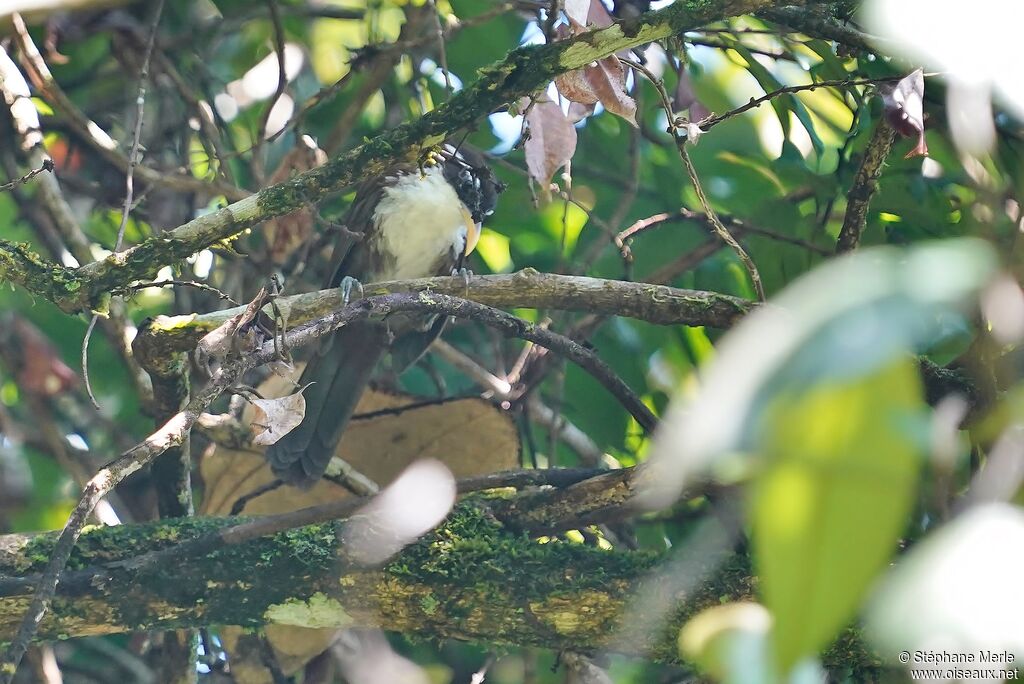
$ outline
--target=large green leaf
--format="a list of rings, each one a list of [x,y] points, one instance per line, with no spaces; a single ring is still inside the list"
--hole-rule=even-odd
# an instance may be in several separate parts
[[[913,502],[922,444],[915,424],[923,409],[921,384],[914,363],[906,356],[867,375],[824,382],[802,392],[779,394],[764,414],[765,427],[760,450],[766,466],[756,479],[752,490],[752,517],[755,555],[764,601],[774,617],[774,644],[777,661],[784,672],[828,643],[854,613],[868,585],[891,555]]]

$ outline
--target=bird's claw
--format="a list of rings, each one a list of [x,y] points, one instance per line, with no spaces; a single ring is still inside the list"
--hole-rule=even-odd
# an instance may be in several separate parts
[[[470,283],[470,278],[474,275],[472,271],[465,267],[460,267],[456,268],[452,268],[451,276],[461,276],[466,290],[468,291]]]
[[[354,277],[346,276],[341,279],[340,288],[344,305],[348,305],[350,301],[353,288],[357,289],[361,299],[364,295],[364,289],[362,283]]]

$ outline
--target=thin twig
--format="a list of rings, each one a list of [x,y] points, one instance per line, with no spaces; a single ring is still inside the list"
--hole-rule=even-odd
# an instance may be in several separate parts
[[[696,221],[705,223],[709,221],[706,216],[687,208],[682,208],[675,213],[664,212],[640,219],[613,237],[615,245],[625,257],[630,254],[630,247],[628,242],[641,233],[669,222],[678,221]],[[831,251],[808,241],[771,230],[750,225],[743,221],[730,217],[719,217],[723,222],[729,224],[731,229],[738,234],[749,234],[760,235],[770,239],[802,247],[814,253],[822,255],[830,255]]]
[[[671,102],[662,81],[644,66],[631,60],[619,58],[623,62],[645,76],[659,94],[669,123],[669,132],[673,137],[678,153],[683,163],[701,205],[715,233],[732,249],[746,269],[751,279],[754,289],[759,301],[765,301],[766,297],[758,269],[746,251],[732,235],[719,218],[711,205],[692,161],[686,148],[687,138],[678,132],[679,123],[674,119]]]
[[[440,13],[437,7],[435,0],[428,0],[428,3],[432,9],[434,28],[438,44],[438,54],[441,68],[443,73],[446,91],[449,98],[453,91],[448,65],[444,30],[441,22]]]
[[[575,425],[546,405],[536,395],[532,394],[527,397],[523,406],[527,415],[536,422],[550,429],[557,429],[560,440],[572,449],[586,465],[595,466],[604,461],[604,453],[588,435]],[[482,387],[498,401],[508,401],[513,395],[513,383],[492,373],[462,351],[439,338],[431,347],[431,351],[438,354]]]
[[[131,145],[128,157],[125,186],[126,192],[120,223],[114,248],[115,253],[120,251],[132,206],[134,194],[134,171],[139,162],[139,151],[141,144],[142,129],[144,120],[146,91],[149,74],[149,68],[158,27],[161,18],[165,0],[158,0],[152,22],[151,33],[145,51],[139,74],[139,81],[136,100],[136,118]]]
[[[880,83],[898,81],[902,76],[890,77],[828,80],[807,84],[787,86],[772,91],[758,98],[752,98],[745,104],[719,115],[710,116],[697,123],[701,130],[706,132],[715,126],[730,118],[759,106],[775,98],[785,94],[791,94],[823,88],[834,87],[845,88],[869,85],[876,85]]]
[[[716,233],[734,252],[744,265],[751,279],[756,294],[759,301],[766,301],[766,296],[759,272],[756,265],[743,247],[731,234],[716,214],[704,190],[694,165],[686,148],[686,140],[680,136],[674,131],[677,149],[686,169],[702,207]]]
[[[276,0],[266,0],[269,10],[273,31],[278,64],[277,85],[274,93],[262,114],[257,133],[257,137],[253,147],[253,160],[259,170],[258,176],[262,176],[263,162],[261,155],[263,145],[267,137],[267,128],[272,111],[280,99],[284,94],[287,87],[287,78],[285,58],[285,41],[284,30],[280,13]]]
[[[172,286],[183,286],[201,290],[215,294],[219,299],[227,301],[235,306],[239,306],[239,303],[226,293],[219,289],[208,284],[196,281],[171,279],[158,281],[138,283],[132,285],[130,289],[136,291],[151,288],[160,288]]]
[[[126,191],[119,227],[113,251],[116,253],[120,251],[128,221],[133,206],[134,190],[134,172],[139,160],[139,152],[144,116],[145,99],[150,61],[165,0],[158,0],[153,19],[151,33],[140,70],[136,104],[136,119],[132,142],[129,154],[125,185]],[[100,315],[95,313],[91,319],[82,343],[81,352],[81,359],[84,384],[88,395],[95,408],[100,409],[92,388],[88,371],[88,351],[92,333]]]
[[[84,336],[81,347],[81,361],[84,384],[88,397],[94,408],[101,409],[95,396],[92,388],[88,368],[88,350],[91,337],[99,318],[95,313],[91,318]]]
[[[26,184],[37,175],[44,172],[52,172],[54,169],[54,163],[52,159],[48,157],[43,160],[41,166],[28,172],[19,178],[0,186],[0,192],[4,192],[12,189],[20,185]]]

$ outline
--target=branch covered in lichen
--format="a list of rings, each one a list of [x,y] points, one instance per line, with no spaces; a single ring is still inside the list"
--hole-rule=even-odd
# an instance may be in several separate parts
[[[439,277],[368,284],[364,285],[364,296],[417,292],[453,295],[492,307],[549,309],[622,316],[661,325],[684,325],[729,328],[756,305],[748,300],[712,292],[677,288],[646,283],[541,273],[530,268],[511,274],[463,277]],[[243,306],[208,313],[155,317],[141,331],[135,346],[143,347],[147,358],[161,359],[170,354],[193,349],[200,338],[242,311]],[[337,288],[276,298],[277,308],[286,313],[288,324],[292,326],[323,316],[343,306],[342,294]]]
[[[39,631],[41,639],[225,624],[257,627],[268,624],[327,627],[371,626],[436,638],[456,638],[492,644],[604,650],[646,655],[665,662],[677,660],[674,636],[687,615],[725,599],[750,595],[749,574],[744,561],[730,561],[686,596],[671,596],[670,579],[650,574],[659,560],[654,554],[611,551],[570,543],[539,543],[507,530],[477,501],[459,505],[444,524],[379,569],[360,568],[348,560],[338,539],[339,523],[313,525],[199,555],[176,557],[175,562],[133,569],[117,561],[173,545],[235,522],[231,519],[197,519],[87,530],[74,554],[70,571]],[[48,557],[53,535],[0,538],[0,574],[17,579],[37,571]],[[664,592],[669,623],[665,630],[619,623],[632,599],[640,592]],[[0,600],[0,641],[10,637],[28,600],[28,591],[13,590],[9,581]],[[104,566],[99,576],[90,570]]]
[[[79,300],[83,290],[87,289],[87,281],[83,280],[74,270],[50,262],[34,252],[25,244],[0,239],[0,282],[7,282],[19,285],[29,292],[55,303],[71,300]]]
[[[785,4],[779,0],[680,0],[665,8],[551,44],[524,46],[511,51],[504,60],[480,70],[478,80],[423,117],[394,128],[370,141],[311,170],[148,240],[130,249],[82,267],[75,272],[84,285],[76,294],[65,293],[53,302],[67,311],[90,307],[98,296],[121,290],[133,281],[154,276],[161,267],[182,259],[268,219],[295,211],[349,186],[360,179],[379,174],[396,162],[415,162],[425,151],[459,130],[472,125],[491,112],[545,87],[555,76],[579,68],[608,55],[700,27],[714,21]]]
[[[878,181],[896,136],[896,131],[883,117],[877,123],[865,150],[863,158],[852,185],[847,195],[847,207],[843,223],[836,243],[836,253],[844,253],[856,249],[866,228],[870,204],[878,188]]]

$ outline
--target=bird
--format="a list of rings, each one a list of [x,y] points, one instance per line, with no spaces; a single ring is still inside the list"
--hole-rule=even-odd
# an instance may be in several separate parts
[[[341,288],[346,302],[353,288],[364,282],[411,279],[441,275],[468,274],[463,263],[476,246],[483,220],[494,212],[499,194],[505,189],[480,154],[445,143],[422,165],[401,164],[363,182],[341,223],[345,228],[335,245],[327,288]],[[300,424],[266,449],[266,457],[277,480],[302,488],[309,488],[323,476],[348,422],[379,361],[391,347],[396,371],[411,366],[443,329],[447,318],[405,314],[383,322],[366,321],[349,324],[321,339],[297,382],[305,388],[305,413]]]

